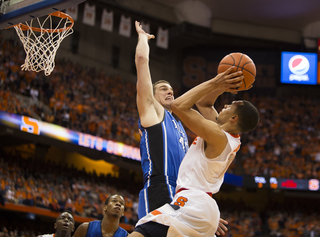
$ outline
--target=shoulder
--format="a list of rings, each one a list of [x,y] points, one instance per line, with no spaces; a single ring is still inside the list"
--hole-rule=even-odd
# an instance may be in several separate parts
[[[89,222],[85,222],[81,224],[76,230],[74,234],[74,237],[82,237],[86,236],[88,230],[89,224]]]
[[[80,228],[84,229],[82,228],[88,228],[88,226],[91,225],[89,224],[93,222],[85,222],[81,224],[78,228],[82,227]]]

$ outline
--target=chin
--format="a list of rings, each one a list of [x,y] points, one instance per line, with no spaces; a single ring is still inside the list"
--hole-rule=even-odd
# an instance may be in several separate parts
[[[167,103],[170,107],[173,102],[173,100],[169,100],[171,101],[167,101]]]
[[[162,105],[165,109],[169,110],[167,109],[171,110],[171,105],[173,101],[168,102],[167,100],[165,104],[164,102]]]

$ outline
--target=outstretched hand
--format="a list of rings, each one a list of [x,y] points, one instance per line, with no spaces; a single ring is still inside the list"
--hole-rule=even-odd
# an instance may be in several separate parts
[[[231,67],[226,70],[226,71],[219,74],[214,78],[213,79],[215,85],[215,89],[217,89],[221,91],[221,93],[226,92],[231,92],[229,93],[237,94],[238,92],[238,88],[242,85],[244,76],[243,75],[242,71],[232,72],[232,71],[234,68],[235,67]]]
[[[229,231],[228,230],[226,226],[224,226],[228,224],[228,222],[227,221],[221,218],[220,217],[219,224],[218,228],[215,234],[218,235],[225,235],[225,232]]]
[[[141,22],[135,21],[135,27],[138,34],[140,35],[142,34],[147,36],[149,40],[150,39],[156,38],[155,37],[155,36],[151,34],[147,33],[142,29],[142,25],[139,23]]]

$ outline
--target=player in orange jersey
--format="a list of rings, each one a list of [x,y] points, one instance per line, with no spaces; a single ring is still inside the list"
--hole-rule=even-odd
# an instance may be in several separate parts
[[[242,83],[242,72],[231,73],[232,67],[226,71],[219,74],[214,78],[199,85],[190,90],[171,103],[172,110],[191,131],[198,135],[196,139],[190,147],[180,166],[177,182],[176,193],[171,204],[166,204],[150,213],[138,222],[135,230],[129,237],[180,237],[184,236],[203,237],[212,237],[217,230],[219,225],[220,212],[216,202],[212,197],[213,194],[218,192],[224,180],[224,175],[231,163],[234,159],[240,147],[240,133],[253,130],[257,125],[259,121],[259,111],[249,102],[244,100],[234,101],[230,104],[225,106],[219,114],[213,107],[213,105],[218,96],[225,92],[237,93],[237,89]],[[197,101],[202,114],[191,108]]]

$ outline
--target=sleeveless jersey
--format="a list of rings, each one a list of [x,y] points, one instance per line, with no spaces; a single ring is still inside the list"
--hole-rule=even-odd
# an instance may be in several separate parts
[[[197,137],[191,146],[180,167],[177,183],[176,191],[183,189],[192,189],[201,190],[205,192],[214,194],[218,192],[222,184],[224,179],[224,175],[232,161],[235,159],[236,153],[239,149],[241,144],[239,135],[232,135],[224,131],[227,137],[228,142],[223,152],[217,157],[212,159],[208,159],[205,155],[204,150],[204,141],[201,137]]]
[[[55,234],[46,234],[42,235],[38,235],[38,237],[41,237],[39,236],[44,237],[55,237]]]
[[[185,155],[188,149],[188,140],[184,129],[180,121],[179,122],[173,117],[169,111],[165,110],[163,121],[160,123],[147,128],[142,127],[139,120],[139,128],[142,133],[140,145],[141,160],[141,164],[143,172],[144,182],[144,187],[139,194],[139,198],[138,215],[139,219],[146,215],[151,211],[165,204],[171,202],[175,194],[176,182],[181,162]]]
[[[95,221],[93,221],[89,222],[89,225],[87,230],[86,237],[102,237],[101,226],[101,221],[99,220]],[[117,230],[113,236],[114,237],[126,237],[128,234],[128,232],[119,226]]]
[[[235,136],[225,132],[228,142],[223,152],[217,157],[213,159],[209,159],[205,156],[204,149],[204,140],[199,137],[196,138],[182,162],[180,168],[177,182],[176,193],[173,200],[170,205],[166,204],[150,213],[138,221],[137,226],[141,225],[150,221],[154,221],[164,225],[169,226],[167,237],[181,237],[185,236],[202,237],[214,237],[219,224],[220,212],[217,203],[208,193],[214,193],[218,192],[223,181],[225,172],[235,157],[236,153],[239,149],[241,144],[239,135]]]

